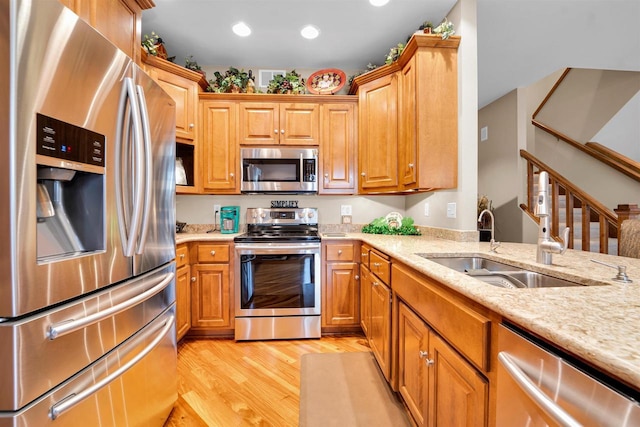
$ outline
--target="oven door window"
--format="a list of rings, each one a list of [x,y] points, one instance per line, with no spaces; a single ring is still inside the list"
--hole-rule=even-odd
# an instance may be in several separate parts
[[[315,286],[316,280],[314,270],[314,254],[287,254],[281,255],[275,254],[273,255],[241,255],[241,272],[240,300],[242,309],[312,308],[315,306]]]

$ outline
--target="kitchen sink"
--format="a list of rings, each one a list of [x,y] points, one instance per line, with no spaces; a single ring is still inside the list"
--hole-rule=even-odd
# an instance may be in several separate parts
[[[528,270],[518,267],[492,260],[479,256],[466,256],[444,257],[418,253],[419,256],[457,271],[467,274],[494,286],[511,289],[530,288],[557,287],[584,286],[579,283]]]

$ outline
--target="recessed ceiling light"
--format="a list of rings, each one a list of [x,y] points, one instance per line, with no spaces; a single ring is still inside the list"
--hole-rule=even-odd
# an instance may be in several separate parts
[[[386,5],[389,1],[390,0],[369,0],[370,4],[374,6],[379,7]]]
[[[249,26],[243,22],[239,22],[232,27],[233,32],[237,35],[243,37],[249,36],[251,34],[251,30]]]
[[[317,38],[319,34],[319,30],[315,27],[311,25],[308,25],[301,29],[301,34],[304,38],[309,39],[313,39]]]

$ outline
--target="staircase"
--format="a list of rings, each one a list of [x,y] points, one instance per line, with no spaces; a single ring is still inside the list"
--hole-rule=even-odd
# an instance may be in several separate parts
[[[538,192],[539,171],[547,171],[550,178],[548,193],[551,198],[551,236],[558,241],[563,230],[569,225],[570,229],[568,248],[592,252],[597,252],[618,255],[618,242],[619,222],[618,215],[575,186],[571,182],[526,151],[521,149],[520,155],[527,160],[527,203],[519,205],[534,221],[540,222],[533,212]]]

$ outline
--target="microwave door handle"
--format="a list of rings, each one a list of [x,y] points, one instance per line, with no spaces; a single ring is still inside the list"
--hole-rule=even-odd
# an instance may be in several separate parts
[[[142,206],[139,207],[142,209],[142,220],[136,253],[142,255],[146,241],[149,225],[151,213],[151,209],[153,176],[152,149],[150,128],[148,110],[143,88],[139,84],[137,87],[137,98],[139,103],[142,129],[142,139],[143,155],[144,171],[144,201]]]
[[[304,157],[302,153],[300,153],[300,172],[299,181],[300,187],[302,190],[304,183],[304,177],[305,173],[304,166]]]

